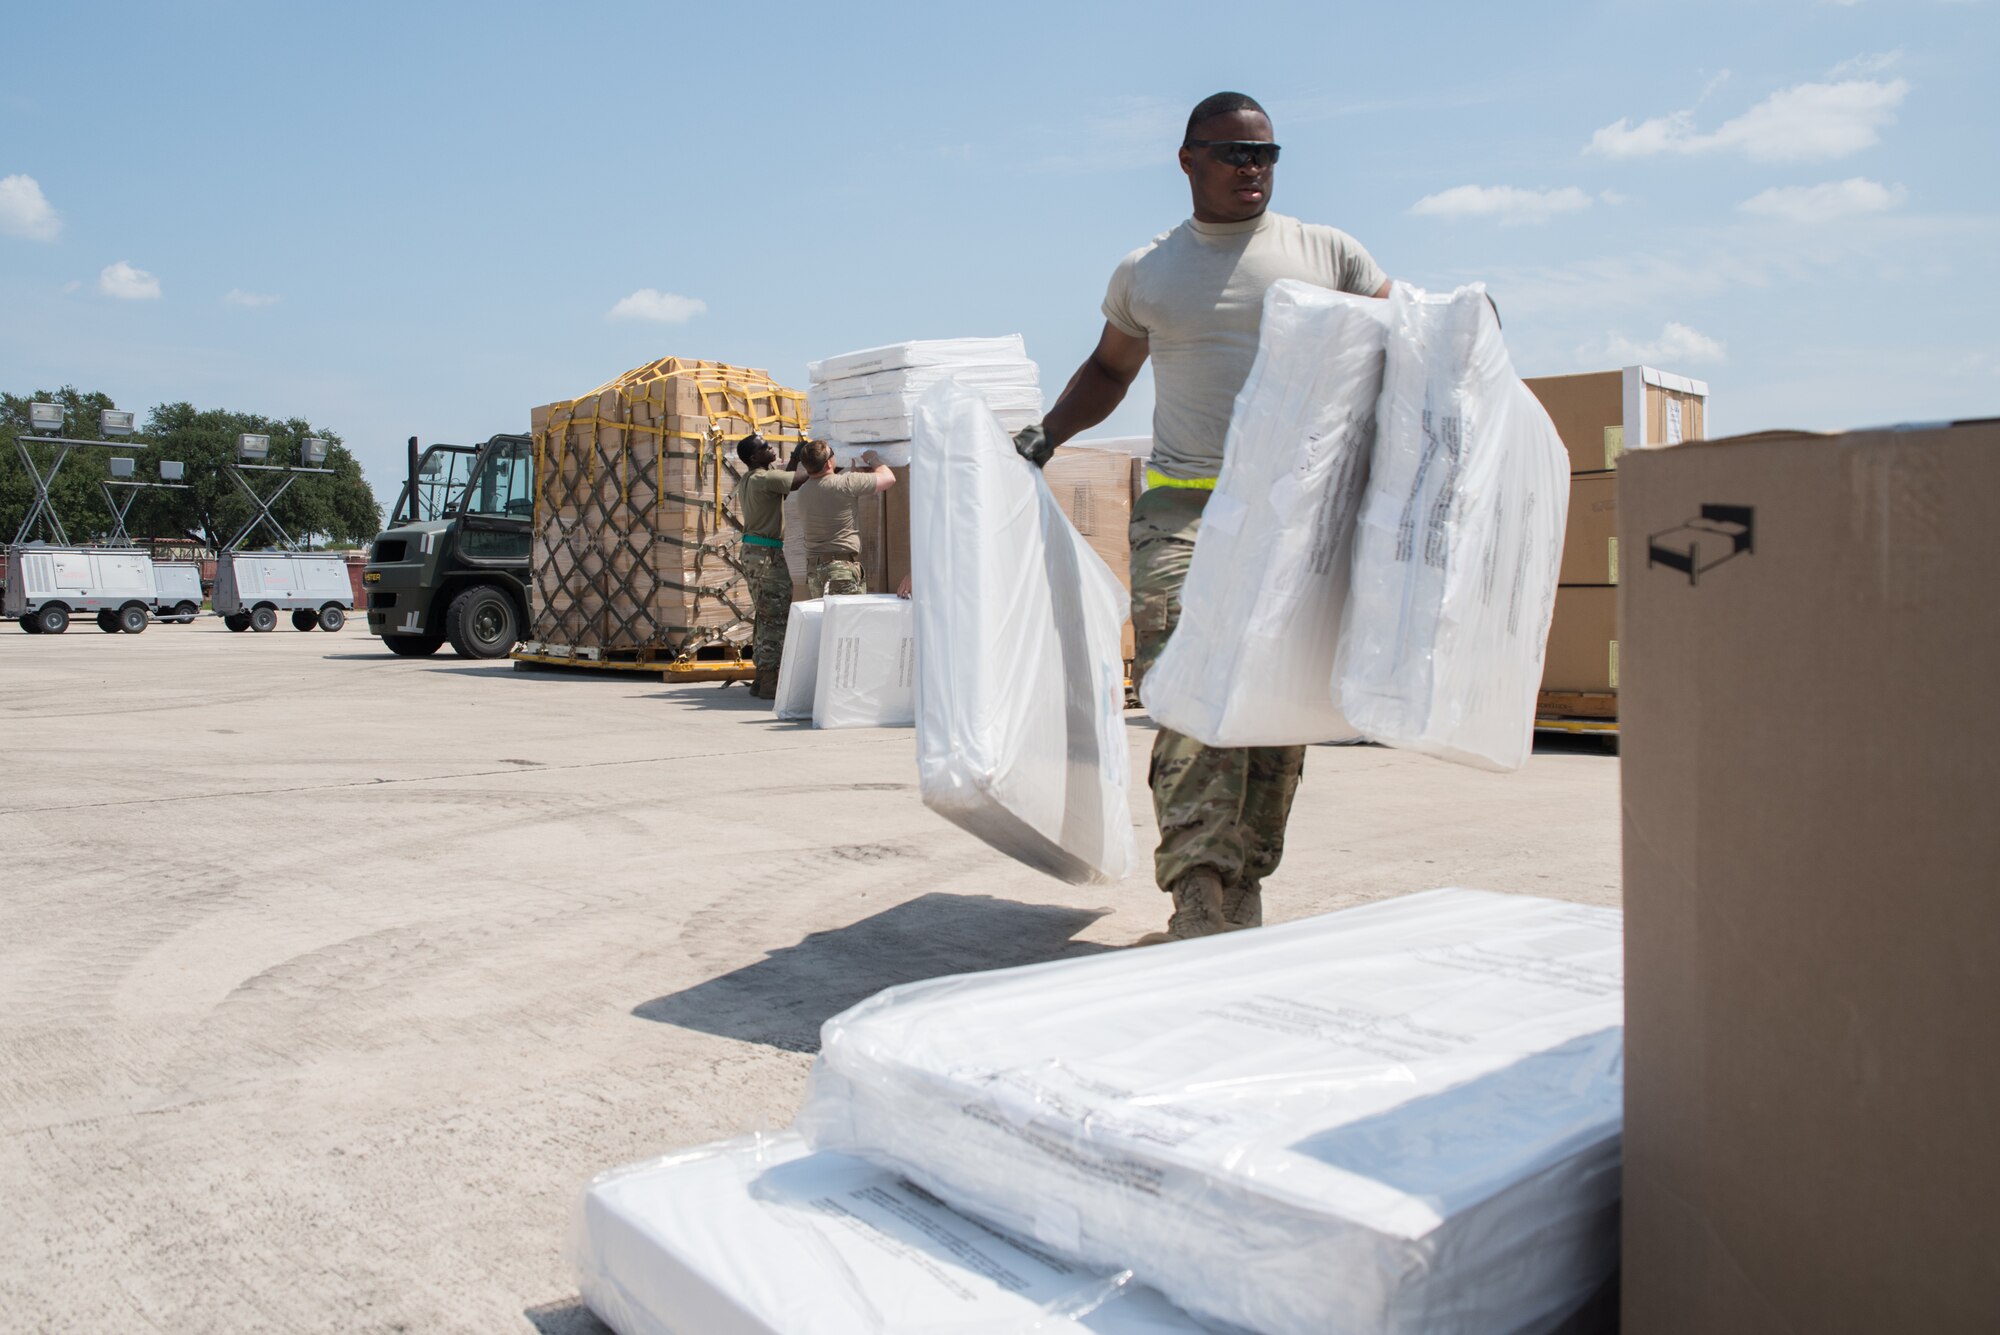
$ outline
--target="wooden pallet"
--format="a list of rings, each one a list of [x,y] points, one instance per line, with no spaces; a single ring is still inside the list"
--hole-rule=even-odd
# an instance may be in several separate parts
[[[1569,718],[1616,721],[1618,713],[1616,692],[1545,691],[1538,692],[1537,717]]]

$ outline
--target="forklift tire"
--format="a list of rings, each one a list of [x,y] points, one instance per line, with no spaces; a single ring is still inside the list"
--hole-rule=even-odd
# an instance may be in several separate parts
[[[293,609],[290,619],[296,631],[305,632],[310,631],[316,627],[318,620],[317,613],[309,609]]]
[[[452,601],[447,617],[448,635],[455,651],[461,657],[480,659],[504,658],[519,641],[519,619],[512,599],[502,590],[492,585],[477,585],[462,592]]]
[[[328,605],[320,610],[317,621],[320,630],[328,632],[338,632],[344,627],[346,616],[345,610],[335,605]]]
[[[29,634],[39,634],[43,632],[35,614],[31,613],[20,617],[18,624],[23,632]]]
[[[240,612],[223,616],[224,623],[229,631],[239,633],[249,630],[251,623],[251,614]]]
[[[276,609],[267,606],[259,606],[250,612],[250,626],[256,633],[268,633],[275,630],[277,623]]]
[[[174,618],[178,624],[191,624],[197,617],[199,610],[195,603],[183,601],[174,608]]]
[[[383,642],[392,654],[402,657],[427,657],[436,653],[443,643],[443,638],[426,635],[383,635]]]
[[[34,614],[41,634],[62,634],[68,629],[70,622],[69,609],[60,605],[45,605]]]
[[[126,633],[135,634],[143,633],[147,629],[149,622],[148,613],[144,606],[134,603],[122,607],[117,614],[118,628]]]
[[[122,628],[119,622],[118,615],[109,609],[98,611],[95,618],[96,623],[101,632],[108,633],[118,633]]]

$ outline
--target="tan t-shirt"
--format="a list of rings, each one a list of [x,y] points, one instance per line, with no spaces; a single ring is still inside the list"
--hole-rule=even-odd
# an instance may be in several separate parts
[[[739,482],[737,490],[741,515],[745,534],[779,541],[783,540],[783,504],[790,492],[794,475],[790,470],[766,469],[751,472]]]
[[[1207,224],[1190,219],[1127,256],[1114,272],[1102,309],[1107,321],[1126,334],[1150,340],[1156,399],[1151,466],[1172,478],[1209,478],[1219,474],[1232,406],[1254,363],[1264,295],[1272,284],[1286,277],[1341,291],[1373,296],[1386,277],[1360,243],[1339,230],[1267,211],[1254,220],[1229,224]]]
[[[859,559],[858,511],[861,498],[877,492],[877,479],[871,471],[847,473],[836,473],[808,480],[798,491],[805,554],[808,559]]]

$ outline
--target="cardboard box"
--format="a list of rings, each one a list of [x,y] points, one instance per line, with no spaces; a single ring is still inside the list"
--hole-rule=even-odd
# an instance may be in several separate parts
[[[1993,1028],[2000,1013],[2000,671],[2000,615],[1989,541],[2000,487],[2000,420],[1816,438],[1795,433],[1693,445],[1628,457],[1622,469],[1623,639],[1631,651],[1621,693],[1627,996],[1623,1330],[1629,1335],[2000,1330],[2000,1154],[1993,1125],[2000,1087]]]
[[[1558,590],[1545,658],[1542,691],[1602,692],[1619,690],[1618,590],[1615,586],[1595,585],[1587,586],[1562,586]]]
[[[1618,583],[1617,472],[1575,476],[1571,480],[1568,517],[1558,583],[1565,585],[1597,585]]]
[[[1680,443],[1706,436],[1707,383],[1641,366],[1631,366],[1620,370],[1529,379],[1525,382],[1547,409],[1570,455],[1573,473],[1611,471],[1625,451]]]

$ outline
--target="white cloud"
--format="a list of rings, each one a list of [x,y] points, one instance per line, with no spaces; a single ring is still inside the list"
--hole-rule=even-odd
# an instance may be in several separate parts
[[[82,286],[81,280],[72,280],[64,284],[62,291],[65,293],[73,293],[79,290]]]
[[[1763,191],[1737,206],[1744,212],[1785,221],[1803,223],[1821,222],[1854,215],[1880,212],[1902,205],[1908,193],[1902,185],[1884,185],[1866,178],[1856,177],[1842,181],[1810,186],[1774,187]]]
[[[1726,358],[1726,345],[1684,324],[1669,321],[1656,339],[1639,343],[1620,334],[1609,335],[1597,348],[1579,350],[1579,355],[1587,358],[1600,351],[1605,360],[1618,365],[1641,363],[1655,364],[1667,369],[1721,363]]]
[[[32,240],[53,241],[61,233],[61,219],[45,197],[38,182],[32,176],[17,174],[0,178],[0,233]]]
[[[1900,47],[1886,52],[1861,54],[1838,63],[1829,70],[1828,77],[1836,80],[1878,74],[1896,66],[1903,60],[1904,52]]]
[[[1556,215],[1590,208],[1590,195],[1575,187],[1532,189],[1509,186],[1464,185],[1422,197],[1409,210],[1419,216],[1450,217],[1491,217],[1506,225],[1545,223]]]
[[[244,308],[257,308],[275,305],[281,301],[281,295],[253,292],[233,288],[220,299],[226,304]]]
[[[1806,83],[1780,90],[1708,134],[1697,132],[1692,111],[1681,111],[1633,124],[1626,117],[1595,132],[1585,152],[1613,158],[1647,157],[1663,153],[1696,154],[1731,150],[1757,161],[1800,161],[1839,158],[1874,145],[1910,89],[1907,81],[1858,79],[1829,83]]]
[[[617,302],[607,315],[607,319],[629,319],[671,324],[682,324],[704,313],[707,305],[703,300],[644,287]]]
[[[158,299],[161,295],[161,286],[156,277],[149,272],[135,268],[128,261],[120,260],[104,268],[100,274],[98,289],[102,294],[116,298],[131,300]]]

